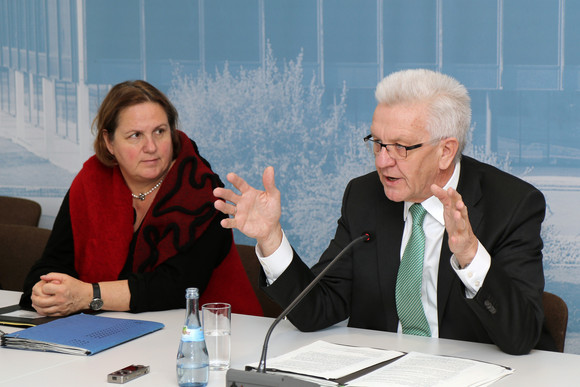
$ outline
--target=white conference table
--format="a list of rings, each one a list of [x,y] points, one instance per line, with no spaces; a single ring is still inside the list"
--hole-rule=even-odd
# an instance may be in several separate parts
[[[175,370],[175,359],[184,317],[184,309],[137,314],[108,312],[102,316],[158,321],[166,325],[164,329],[142,337],[92,356],[81,356],[0,348],[0,386],[115,386],[106,382],[107,374],[131,364],[150,365],[149,374],[129,382],[129,387],[150,386],[177,386]],[[320,339],[336,343],[373,347],[409,352],[414,351],[425,353],[455,356],[491,362],[516,369],[514,373],[496,382],[493,386],[577,386],[580,379],[580,355],[557,353],[533,350],[530,355],[512,356],[501,352],[497,346],[444,339],[425,338],[378,331],[349,328],[340,324],[321,331],[310,333],[299,332],[289,321],[282,320],[274,330],[269,343],[268,358],[285,353]],[[265,334],[273,319],[234,314],[232,318],[232,368],[243,369],[244,365],[259,361]],[[0,291],[0,307],[16,304],[20,296],[19,292]],[[211,372],[209,386],[225,386],[225,371]],[[8,333],[19,329],[14,327],[0,326],[1,330]]]

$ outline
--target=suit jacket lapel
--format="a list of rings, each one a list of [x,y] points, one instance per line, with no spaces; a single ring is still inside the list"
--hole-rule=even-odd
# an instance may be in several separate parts
[[[481,178],[479,171],[475,167],[474,160],[466,156],[462,156],[461,169],[457,190],[462,196],[462,198],[468,210],[469,219],[473,230],[476,235],[483,216],[483,211],[478,205],[480,199],[482,195]],[[449,248],[447,231],[445,231],[442,243],[438,275],[438,282],[437,286],[438,292],[437,300],[438,304],[438,317],[439,325],[441,325],[445,309],[454,281],[460,281],[450,264],[450,260],[452,253]]]
[[[403,203],[395,203],[385,198],[378,206],[378,211],[376,212],[377,236],[377,258],[378,268],[381,280],[380,286],[383,304],[383,309],[386,313],[387,325],[386,329],[390,331],[396,331],[398,326],[398,316],[396,311],[395,296],[395,286],[400,260],[400,253],[401,243],[404,225],[403,218]]]

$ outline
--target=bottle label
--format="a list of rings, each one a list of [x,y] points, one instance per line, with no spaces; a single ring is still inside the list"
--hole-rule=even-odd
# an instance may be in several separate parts
[[[200,341],[204,341],[204,334],[202,328],[203,327],[193,328],[189,328],[185,325],[182,330],[182,335],[181,340],[184,341],[189,341],[187,342],[193,341],[197,342]]]

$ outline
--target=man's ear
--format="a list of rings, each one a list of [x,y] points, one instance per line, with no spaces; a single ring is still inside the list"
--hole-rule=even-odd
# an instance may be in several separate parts
[[[441,155],[439,161],[440,164],[439,167],[442,170],[446,170],[454,161],[456,154],[458,150],[458,143],[457,139],[453,137],[449,137],[441,140]]]

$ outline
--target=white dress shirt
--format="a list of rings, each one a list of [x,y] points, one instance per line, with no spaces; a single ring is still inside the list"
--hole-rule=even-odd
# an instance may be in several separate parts
[[[426,239],[423,269],[422,292],[422,302],[431,331],[433,337],[438,337],[437,286],[440,253],[445,229],[444,222],[444,208],[442,204],[434,195],[421,203],[427,211],[423,225]],[[452,267],[465,286],[467,298],[473,298],[481,287],[490,266],[491,258],[489,254],[478,241],[478,249],[474,259],[466,268],[460,269],[456,258],[452,254],[451,261]],[[293,255],[292,248],[284,233],[281,244],[271,256],[264,257],[256,245],[256,253],[267,277],[268,284],[272,284],[284,271],[290,265]],[[402,256],[407,243],[410,237],[412,226],[412,220],[409,214],[409,207],[415,203],[405,201],[403,215],[405,222],[400,254]],[[457,189],[460,172],[460,163],[458,162],[450,179],[442,189],[446,190],[450,187]],[[402,332],[400,322],[398,332]]]

